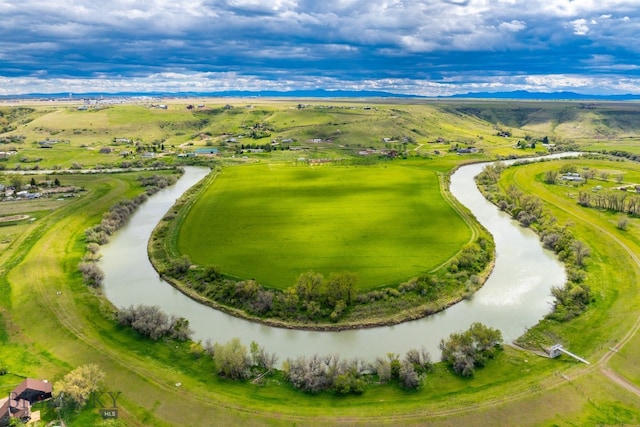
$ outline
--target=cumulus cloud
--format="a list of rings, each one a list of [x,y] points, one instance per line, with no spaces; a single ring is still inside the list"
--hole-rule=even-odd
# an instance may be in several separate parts
[[[504,22],[500,23],[499,27],[503,29],[506,29],[507,31],[516,32],[520,31],[526,28],[526,23],[522,21],[517,20],[513,20],[509,22]]]
[[[587,21],[584,19],[578,19],[571,22],[572,26],[573,26],[574,34],[579,35],[585,35],[590,32],[589,31],[589,26],[587,25]]]
[[[640,49],[636,42],[640,27],[637,18],[640,13],[634,0],[529,0],[524,8],[519,0],[175,0],[114,0],[99,2],[68,0],[45,2],[38,0],[0,0],[0,58],[3,64],[0,75],[18,82],[30,81],[42,88],[43,76],[69,84],[74,81],[92,85],[99,79],[108,79],[111,87],[121,87],[127,78],[144,88],[151,84],[170,84],[169,75],[180,81],[178,76],[234,72],[238,82],[249,84],[255,79],[288,87],[310,81],[323,84],[365,82],[372,85],[394,82],[401,91],[412,85],[418,90],[434,87],[419,82],[440,82],[452,76],[478,81],[479,76],[486,76],[489,82],[505,85],[503,76],[543,75],[574,75],[616,71],[619,78],[636,78]],[[21,82],[14,87],[2,87],[15,93],[26,88]],[[609,55],[607,63],[593,61],[599,55]],[[296,76],[295,82],[282,76]],[[518,80],[524,86],[532,83]],[[206,77],[201,83],[210,84]]]

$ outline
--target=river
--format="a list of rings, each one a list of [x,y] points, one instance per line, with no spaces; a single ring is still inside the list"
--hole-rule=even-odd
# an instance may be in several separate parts
[[[485,163],[460,167],[451,177],[451,193],[474,213],[476,217],[494,236],[497,254],[495,268],[484,286],[470,298],[427,318],[391,326],[335,332],[301,331],[271,327],[240,319],[195,302],[159,278],[147,258],[147,242],[152,230],[181,194],[208,174],[208,169],[189,166],[176,184],[157,193],[141,206],[128,223],[113,236],[110,243],[102,247],[100,266],[105,273],[104,290],[108,299],[117,307],[142,304],[160,306],[166,313],[188,318],[196,340],[224,343],[237,336],[246,344],[255,341],[277,355],[282,363],[288,356],[338,354],[344,358],[359,358],[370,360],[391,352],[403,355],[407,350],[424,346],[436,361],[440,358],[439,342],[453,332],[461,332],[477,321],[502,331],[505,342],[510,342],[541,320],[551,309],[553,300],[550,291],[553,286],[561,286],[566,279],[563,266],[550,251],[543,249],[535,233],[522,227],[486,200],[477,189],[473,177],[482,171]]]

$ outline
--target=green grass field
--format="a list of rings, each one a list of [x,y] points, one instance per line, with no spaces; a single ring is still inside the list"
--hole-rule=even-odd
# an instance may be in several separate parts
[[[471,237],[470,231],[456,212],[443,198],[439,190],[438,176],[432,170],[407,167],[400,164],[391,163],[369,167],[266,164],[226,168],[192,207],[181,228],[179,239],[179,250],[197,264],[219,266],[224,273],[243,278],[254,278],[265,285],[280,288],[290,287],[301,272],[314,271],[328,275],[333,272],[349,271],[358,274],[363,289],[393,284],[430,270],[454,256]]]
[[[469,380],[456,377],[439,364],[417,392],[406,392],[394,386],[374,385],[361,396],[310,395],[295,391],[276,377],[263,386],[226,381],[215,376],[211,359],[195,359],[186,345],[145,340],[131,331],[117,327],[110,315],[112,309],[107,299],[83,286],[76,267],[84,253],[83,231],[101,220],[102,213],[117,201],[141,191],[132,185],[138,173],[60,177],[89,190],[82,196],[55,206],[12,207],[11,212],[35,215],[35,222],[1,228],[0,233],[11,242],[0,248],[0,362],[10,373],[0,377],[0,392],[8,391],[27,375],[55,381],[79,364],[96,363],[107,375],[107,388],[123,392],[119,405],[120,417],[130,426],[198,426],[209,423],[219,425],[392,425],[475,426],[520,425],[545,426],[640,425],[639,395],[620,386],[603,373],[608,369],[640,388],[640,359],[638,327],[640,268],[640,222],[630,217],[627,231],[616,228],[618,214],[579,207],[575,198],[580,186],[543,184],[545,169],[562,165],[559,161],[511,168],[504,174],[503,185],[517,184],[526,194],[534,194],[548,203],[561,224],[569,222],[575,235],[589,245],[592,254],[587,261],[588,284],[596,297],[585,314],[566,323],[543,321],[529,331],[543,342],[562,341],[569,349],[593,362],[583,366],[564,356],[554,361],[509,348]],[[421,131],[425,145],[416,151],[425,153],[449,145],[425,142],[439,134],[462,140],[479,135],[476,142],[486,150],[479,157],[519,153],[509,145],[527,133],[555,133],[558,138],[580,137],[588,144],[637,148],[621,135],[637,134],[632,105],[614,113],[611,107],[587,111],[574,104],[482,102],[480,111],[445,111],[453,106],[382,104],[378,110],[356,111],[351,136],[367,129],[362,116],[383,117]],[[269,194],[254,194],[258,185],[276,193],[284,190],[272,176],[288,176],[284,189],[305,193],[309,200],[326,198],[322,177],[344,172],[346,181],[375,190],[378,176],[397,186],[409,187],[403,195],[420,199],[414,206],[394,207],[405,212],[428,210],[434,192],[419,197],[423,181],[438,187],[434,171],[444,173],[470,157],[445,154],[438,159],[410,159],[406,167],[394,161],[385,168],[321,167],[310,170],[280,164],[266,165],[275,155],[260,156],[262,164],[227,168],[209,190],[215,193],[234,172],[247,170],[235,178],[254,199],[246,200],[244,219],[259,219],[261,202],[269,211],[288,215]],[[18,146],[20,153],[30,157],[46,151],[42,164],[70,164],[72,158],[91,166],[106,157],[81,146],[80,137],[88,139],[86,129],[106,127],[104,119],[76,123],[77,115],[95,113],[70,111],[40,125],[72,139],[66,150],[40,150],[29,142]],[[168,130],[149,122],[163,122],[157,110],[133,113],[144,106],[129,106],[94,138],[104,142],[138,126],[142,138],[184,138],[196,128]],[[610,172],[608,181],[592,180],[583,188],[616,186],[614,176],[622,173],[624,183],[640,182],[638,163],[594,160],[570,160],[579,168],[589,167]],[[301,133],[310,130],[295,109],[271,117],[284,131],[297,122]],[[89,409],[68,420],[67,425],[82,427],[99,423],[97,411]],[[327,123],[347,119],[307,113],[325,128],[348,131],[347,125]],[[35,142],[49,133],[35,129],[33,122],[24,123],[14,133],[29,133]],[[513,127],[515,138],[509,139],[492,136],[494,123]],[[371,200],[366,191],[351,190],[340,193],[343,199]],[[265,109],[290,109],[295,102],[265,102]],[[339,157],[347,155],[337,147],[326,146],[311,154],[321,156],[324,149]],[[167,118],[168,123],[193,120],[181,105],[179,117]],[[300,180],[299,187],[293,186],[296,176],[314,172],[320,177]],[[399,227],[397,218],[379,217],[377,221]],[[214,218],[209,238],[215,242],[218,218]],[[241,122],[236,116],[229,114],[229,128]],[[606,143],[590,136],[611,134]],[[395,194],[388,189],[381,194],[389,201]],[[13,159],[3,162],[10,168],[18,163]],[[259,115],[246,113],[247,119],[255,120]],[[206,197],[201,203],[212,203],[216,198]],[[269,350],[268,333],[262,343]],[[417,348],[422,337],[415,337]]]

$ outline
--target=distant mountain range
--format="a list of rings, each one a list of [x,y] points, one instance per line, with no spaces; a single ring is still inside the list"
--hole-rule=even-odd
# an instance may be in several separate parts
[[[55,93],[51,94],[37,93],[18,95],[2,95],[0,99],[80,99],[145,97],[157,98],[176,97],[185,98],[192,97],[267,98],[368,98],[435,99],[501,99],[524,100],[565,100],[588,101],[623,101],[640,100],[640,94],[604,95],[597,95],[581,94],[573,92],[531,92],[524,90],[505,92],[473,92],[448,96],[431,97],[415,95],[400,94],[383,91],[364,91],[312,89],[308,90],[276,91],[231,91],[209,92],[129,92],[107,93],[92,92],[84,93]]]
[[[506,92],[473,92],[465,94],[458,94],[440,98],[455,99],[463,98],[476,99],[508,99],[541,100],[578,100],[587,101],[591,100],[596,101],[617,101],[640,100],[640,94],[603,95],[579,94],[579,93],[563,91],[559,92],[531,92],[524,90]]]

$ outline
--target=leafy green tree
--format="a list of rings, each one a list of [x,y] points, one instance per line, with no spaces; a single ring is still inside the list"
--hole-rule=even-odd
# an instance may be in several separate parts
[[[15,191],[19,191],[22,187],[23,183],[23,178],[22,176],[18,174],[13,174],[10,181],[11,182],[11,186],[14,187]]]
[[[206,266],[202,274],[202,279],[205,281],[210,282],[214,282],[222,278],[222,275],[218,266]]]
[[[295,289],[299,298],[304,301],[311,301],[319,299],[324,282],[324,278],[322,274],[311,271],[300,274],[296,282]]]
[[[56,397],[72,404],[79,408],[83,407],[93,392],[99,391],[105,375],[96,364],[83,365],[66,374],[63,379],[55,383],[53,389]]]
[[[179,277],[185,275],[189,270],[191,266],[191,261],[187,255],[184,255],[172,261],[169,269],[171,274],[175,275]]]
[[[364,392],[366,385],[366,381],[360,377],[354,371],[350,370],[340,374],[335,377],[333,385],[334,390],[339,394],[361,394]]]
[[[246,348],[237,337],[225,344],[220,344],[216,343],[214,346],[214,357],[218,374],[225,377],[233,379],[243,379],[249,376],[250,359]]]
[[[339,301],[343,301],[349,307],[357,294],[358,277],[355,274],[347,272],[341,273],[332,273],[329,278],[326,285],[326,294],[328,303],[332,307],[336,307]]]

